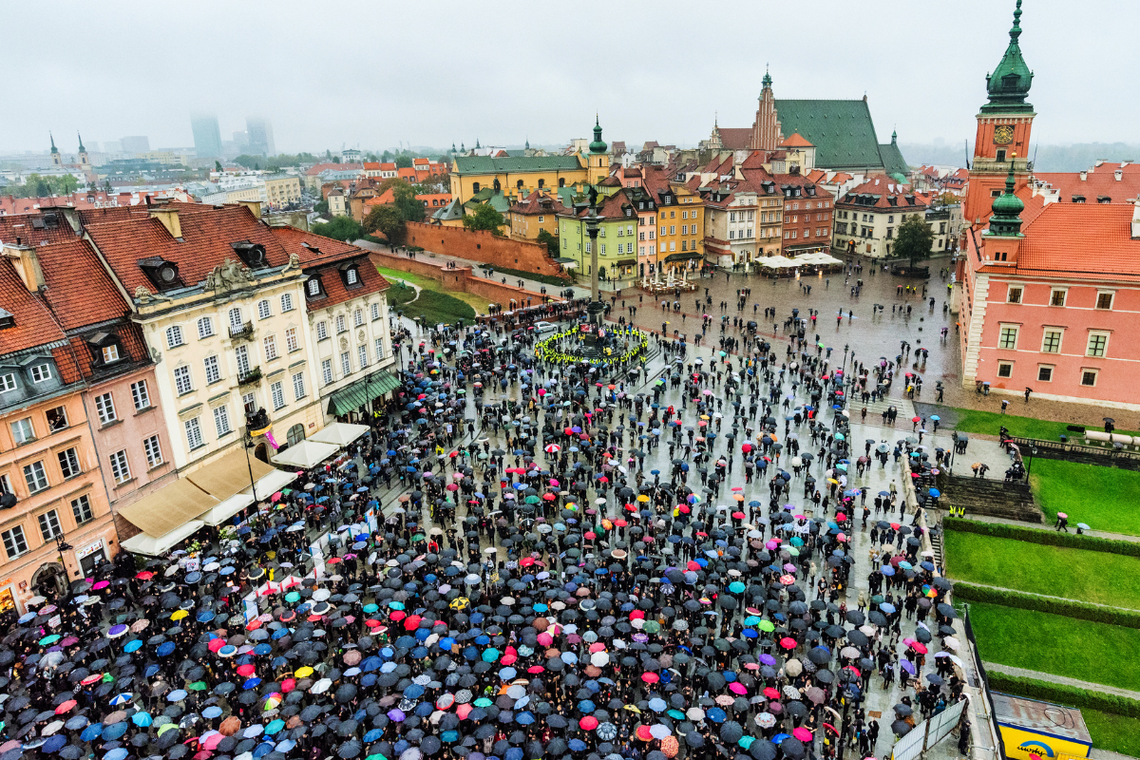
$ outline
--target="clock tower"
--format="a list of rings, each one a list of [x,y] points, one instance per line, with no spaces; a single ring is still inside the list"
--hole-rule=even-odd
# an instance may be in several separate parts
[[[1023,59],[1019,44],[1022,0],[1017,0],[1013,25],[1009,33],[1010,40],[1004,55],[995,70],[987,76],[988,102],[982,106],[978,115],[974,154],[963,212],[964,220],[969,224],[986,221],[995,198],[1003,194],[1008,173],[1012,164],[1015,189],[1023,189],[1027,184],[1029,172],[1028,153],[1034,109],[1026,100],[1034,76]]]

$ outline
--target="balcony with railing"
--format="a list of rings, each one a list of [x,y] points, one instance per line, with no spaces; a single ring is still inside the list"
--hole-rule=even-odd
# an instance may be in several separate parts
[[[238,376],[238,385],[241,386],[257,383],[262,379],[262,373],[259,366],[250,369]]]
[[[238,325],[232,324],[229,325],[229,335],[231,339],[238,340],[245,340],[251,338],[254,330],[252,321],[247,321]]]

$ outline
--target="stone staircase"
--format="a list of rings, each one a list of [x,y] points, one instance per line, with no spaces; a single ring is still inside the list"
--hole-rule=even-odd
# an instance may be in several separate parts
[[[1038,524],[1045,522],[1043,513],[1035,503],[1029,487],[1025,482],[1014,483],[995,479],[964,476],[950,476],[944,496],[955,508],[965,508],[967,520],[973,515],[983,515]]]
[[[909,399],[889,397],[869,402],[865,405],[856,397],[851,400],[848,407],[852,420],[858,420],[862,407],[866,406],[868,410],[866,424],[882,425],[882,413],[893,405],[898,411],[898,416],[894,426],[898,430],[909,430],[911,420],[915,415],[915,409],[913,404]]]

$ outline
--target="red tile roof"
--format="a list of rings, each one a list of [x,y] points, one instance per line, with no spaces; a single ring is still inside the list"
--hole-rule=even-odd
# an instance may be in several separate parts
[[[1058,201],[1070,204],[1073,196],[1083,197],[1088,202],[1096,202],[1100,197],[1110,198],[1112,203],[1121,203],[1130,202],[1140,196],[1140,165],[1132,164],[1104,163],[1088,170],[1085,179],[1081,179],[1080,173],[1034,173],[1034,179],[1044,182],[1059,191]],[[1121,180],[1116,180],[1116,173],[1119,169]]]
[[[273,237],[287,254],[297,254],[303,267],[312,264],[318,264],[365,254],[364,250],[352,244],[308,232],[289,226],[270,228]]]
[[[22,245],[40,246],[52,243],[64,242],[76,239],[76,233],[61,212],[55,212],[55,221],[50,227],[44,223],[44,215],[42,211],[8,216],[0,216],[0,243],[15,244],[18,238]]]
[[[558,198],[547,195],[536,190],[523,200],[511,206],[510,213],[525,215],[550,214],[563,214],[572,213],[572,209],[567,209]]]
[[[892,178],[883,176],[876,176],[849,191],[837,204],[849,208],[915,209],[925,208],[928,204],[917,195],[911,186],[900,184]],[[879,196],[873,203],[855,203],[855,196]],[[895,198],[895,204],[891,203],[887,198]]]
[[[44,292],[47,302],[66,330],[72,330],[98,323],[125,317],[131,311],[129,306],[86,240],[74,239],[72,241],[46,246],[37,250],[47,286]]]
[[[1022,231],[1025,236],[1021,243],[1017,266],[1017,272],[1043,272],[1077,274],[1092,279],[1140,280],[1140,241],[1132,238],[1131,222],[1136,209],[1132,204],[1115,203],[1097,204],[1052,203],[1045,205],[1029,224],[1023,224]],[[1087,255],[1088,251],[1095,251],[1095,255]]]
[[[0,307],[14,315],[15,327],[0,329],[0,355],[6,355],[62,340],[66,337],[62,329],[53,318],[46,306],[27,289],[10,259],[0,259]]]
[[[313,310],[324,309],[344,303],[371,293],[383,292],[389,288],[391,284],[377,271],[378,264],[367,251],[357,249],[364,257],[359,260],[358,272],[361,284],[359,287],[347,288],[337,267],[340,262],[326,262],[320,266],[305,267],[306,274],[319,274],[326,295],[319,298],[308,299],[309,308]],[[343,257],[346,261],[352,257]]]
[[[748,148],[751,140],[752,132],[752,128],[718,128],[719,133],[722,145],[725,149],[732,150],[743,150]]]
[[[345,171],[358,170],[362,169],[362,165],[357,163],[319,163],[305,170],[306,176],[315,176],[327,170],[336,171]]]
[[[787,148],[798,147],[814,147],[814,145],[798,133],[793,133],[790,137],[786,138],[779,146]]]

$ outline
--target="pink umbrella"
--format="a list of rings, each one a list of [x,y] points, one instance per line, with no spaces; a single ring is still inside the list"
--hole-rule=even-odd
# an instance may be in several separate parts
[[[735,681],[728,685],[729,690],[738,695],[746,695],[747,691],[746,687],[742,683]]]
[[[807,742],[812,740],[813,736],[812,732],[806,728],[801,726],[794,729],[792,733],[795,738],[803,742]]]

